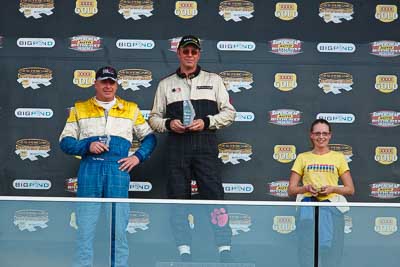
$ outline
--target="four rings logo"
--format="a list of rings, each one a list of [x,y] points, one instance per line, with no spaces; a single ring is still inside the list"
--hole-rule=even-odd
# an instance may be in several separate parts
[[[48,190],[50,189],[52,185],[50,181],[48,180],[24,180],[18,179],[13,181],[13,187],[18,190],[20,189],[39,190]]]
[[[345,157],[347,162],[351,162],[352,160],[351,158],[353,155],[352,147],[348,145],[344,144],[330,144],[328,145],[330,150],[335,151],[342,153]]]
[[[42,14],[49,16],[53,14],[52,10],[54,9],[54,0],[20,0],[20,7],[19,11],[24,14],[26,18],[32,17],[36,19],[42,18]]]
[[[270,116],[269,123],[271,123],[276,125],[285,126],[291,126],[295,125],[300,124],[302,123],[301,118],[301,112],[297,110],[287,109],[277,109],[279,110],[275,110],[269,111],[269,118]]]
[[[152,189],[152,184],[149,182],[143,182],[133,181],[135,182],[130,182],[129,187],[129,191],[134,192],[150,192]]]
[[[142,49],[146,50],[153,49],[155,46],[155,44],[153,40],[149,40],[129,39],[118,39],[116,43],[116,47],[120,49]]]
[[[277,232],[281,234],[288,234],[292,232],[296,229],[295,221],[295,217],[293,216],[274,216],[273,221],[273,225],[272,229]]]
[[[118,72],[118,82],[124,90],[130,89],[134,91],[140,90],[139,86],[143,86],[143,87],[147,88],[151,86],[150,82],[152,81],[152,75],[151,71],[142,69],[124,69],[119,71]]]
[[[290,91],[297,87],[297,78],[296,74],[292,73],[276,73],[275,76],[274,87],[278,89],[279,90],[286,92],[286,91]]]
[[[352,15],[354,14],[353,5],[349,3],[345,2],[325,2],[320,4],[319,11],[319,16],[324,19],[325,22],[327,23],[331,22],[336,23],[341,23],[343,19],[349,21],[353,19]]]
[[[81,52],[92,52],[97,51],[102,49],[102,38],[96,36],[88,35],[77,35],[79,36],[74,36],[70,38],[70,49]]]
[[[296,55],[303,52],[302,49],[302,41],[294,39],[284,38],[280,38],[282,39],[278,39],[270,41],[269,42],[270,48],[270,52],[275,53],[273,54],[286,55],[284,56],[291,55]]]
[[[130,211],[129,220],[126,231],[130,233],[131,235],[139,231],[136,230],[140,229],[142,231],[149,229],[148,225],[150,224],[150,217],[148,213],[137,211]]]
[[[267,188],[267,193],[270,195],[282,198],[287,198],[289,197],[288,192],[289,181],[285,180],[278,180],[280,181],[275,181],[268,183]]]
[[[284,163],[288,163],[296,159],[296,147],[293,145],[276,145],[274,146],[274,150],[273,159],[274,159],[279,162]]]
[[[233,70],[229,70],[231,71],[224,71],[219,74],[222,78],[226,86],[228,91],[233,91],[234,93],[241,92],[240,88],[244,88],[244,89],[248,90],[252,88],[253,78],[253,74],[249,72],[245,71]]]
[[[76,2],[75,13],[82,17],[91,17],[98,13],[97,2],[96,0],[76,0]]]
[[[395,75],[377,75],[376,78],[375,89],[383,93],[391,93],[396,90],[398,89],[397,78],[397,76]]]
[[[23,48],[51,48],[55,46],[55,40],[51,38],[19,38],[17,41],[17,46]]]
[[[355,119],[355,117],[353,114],[349,113],[319,113],[318,115],[317,113],[316,119],[324,119],[328,121],[330,123],[354,123]]]
[[[28,159],[32,161],[38,160],[38,156],[45,158],[49,156],[48,152],[50,151],[50,142],[46,140],[40,139],[21,139],[16,142],[16,149],[15,153],[20,156],[22,160]]]
[[[400,125],[400,112],[392,111],[388,110],[384,110],[382,111],[377,111],[370,113],[371,121],[371,125],[379,127],[387,128],[392,127],[396,127]]]
[[[51,109],[31,108],[17,108],[15,111],[15,116],[19,118],[50,118],[53,116],[53,112]]]
[[[77,177],[73,177],[71,178],[67,178],[65,181],[65,182],[64,186],[66,191],[72,193],[76,193],[77,191],[78,186]]]
[[[356,46],[352,43],[319,43],[317,46],[317,50],[322,53],[354,53],[356,50]]]
[[[141,20],[142,16],[147,17],[153,16],[152,12],[154,8],[153,7],[153,1],[151,0],[120,0],[119,4],[119,8],[118,12],[126,19]]]
[[[398,231],[397,223],[397,219],[394,217],[376,217],[375,220],[375,224],[374,228],[375,232],[376,232],[382,235],[390,235]]]
[[[280,19],[286,21],[292,20],[298,16],[297,5],[296,3],[282,3],[278,2],[275,6],[275,16]]]
[[[253,42],[247,41],[219,41],[217,44],[217,49],[223,51],[251,51],[255,50],[256,46],[257,45]]]
[[[397,7],[396,5],[377,5],[376,8],[375,18],[385,23],[387,23],[392,22],[398,18]]]
[[[249,122],[253,121],[255,117],[254,113],[250,112],[236,112],[235,121],[244,122]]]
[[[15,212],[14,217],[14,225],[17,226],[20,231],[22,231],[26,230],[30,232],[33,232],[37,230],[37,228],[41,228],[43,229],[48,227],[47,223],[49,222],[48,212],[44,210],[43,210],[24,209],[26,210],[19,210]]]
[[[93,70],[75,70],[74,73],[73,84],[77,85],[79,87],[84,88],[88,88],[92,86],[94,84],[95,80],[95,71]]]
[[[249,19],[253,17],[252,13],[254,12],[254,5],[251,1],[243,0],[225,0],[220,3],[219,8],[219,15],[224,16],[222,17],[226,20],[225,21],[233,20],[234,22],[238,22],[242,20],[242,17]]]
[[[223,143],[218,145],[219,154],[217,158],[221,158],[222,162],[225,164],[230,162],[231,163],[235,165],[240,163],[239,161],[240,159],[246,161],[247,161],[251,160],[250,156],[252,155],[252,146],[248,144],[244,143],[234,142],[231,142],[227,143]]]
[[[252,219],[250,215],[242,213],[229,213],[229,224],[232,230],[232,235],[234,236],[238,235],[242,232],[248,232],[251,230],[250,227],[252,224]]]
[[[371,50],[370,54],[383,57],[395,57],[400,55],[400,42],[393,41],[387,40],[383,40],[381,41],[376,41],[371,43]]]
[[[328,72],[326,73],[321,73],[319,76],[319,82],[318,86],[322,89],[323,89],[324,93],[329,94],[327,93],[339,94],[341,93],[341,89],[348,91],[352,90],[353,80],[353,78],[351,74],[339,72]]]
[[[380,183],[370,184],[369,186],[371,190],[371,192],[370,196],[381,199],[392,199],[400,197],[400,184],[388,182],[378,182]]]
[[[387,165],[391,164],[397,161],[398,158],[397,153],[397,148],[395,147],[382,147],[378,146],[375,150],[375,158],[374,156],[375,161],[379,162],[380,164]]]
[[[17,82],[21,84],[24,88],[29,88],[36,89],[40,88],[40,85],[48,86],[51,84],[50,81],[53,77],[52,76],[52,70],[48,69],[49,68],[35,67],[30,67],[26,68],[22,68],[18,70],[18,77]]]
[[[175,9],[174,14],[179,17],[183,19],[190,19],[197,15],[198,14],[197,3],[196,1],[176,1],[175,5]]]

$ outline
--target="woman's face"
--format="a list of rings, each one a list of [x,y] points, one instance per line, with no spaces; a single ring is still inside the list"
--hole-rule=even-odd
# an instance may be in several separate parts
[[[314,148],[327,148],[331,138],[331,133],[329,130],[329,126],[323,123],[318,123],[316,124],[315,124],[311,133],[310,134],[310,138],[313,144]]]

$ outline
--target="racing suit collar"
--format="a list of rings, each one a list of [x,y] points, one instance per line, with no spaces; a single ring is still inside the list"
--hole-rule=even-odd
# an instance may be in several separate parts
[[[116,109],[120,109],[120,110],[124,108],[124,106],[122,102],[120,97],[116,96],[115,95],[116,102],[112,108],[110,109],[118,108]],[[99,107],[104,108],[100,106],[97,102],[95,98],[95,96],[91,98],[91,100],[92,104],[93,104]]]
[[[182,72],[181,71],[179,67],[176,71],[176,74],[181,78],[187,78],[192,79],[198,76],[201,70],[201,67],[199,65],[195,68],[197,69],[192,73],[190,73],[190,74],[186,76],[186,74]]]

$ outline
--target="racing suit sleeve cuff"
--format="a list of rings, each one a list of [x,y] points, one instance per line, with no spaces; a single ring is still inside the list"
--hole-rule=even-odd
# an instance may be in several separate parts
[[[204,129],[208,129],[210,125],[210,118],[207,116],[203,118],[202,119],[204,123]]]
[[[165,122],[165,126],[168,131],[171,131],[170,122],[171,124],[171,119],[167,119]]]
[[[141,164],[144,160],[144,158],[142,154],[138,151],[137,150],[134,154],[134,156],[136,156],[139,160],[139,161]]]

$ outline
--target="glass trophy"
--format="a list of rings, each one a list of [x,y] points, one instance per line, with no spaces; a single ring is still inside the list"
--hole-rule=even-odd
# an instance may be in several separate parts
[[[188,126],[193,123],[193,122],[195,115],[195,111],[192,104],[190,100],[184,100],[183,103],[183,124],[185,127]]]
[[[99,142],[100,142],[104,144],[108,147],[109,147],[111,139],[111,136],[109,135],[103,135],[105,136],[100,136],[99,138]]]

